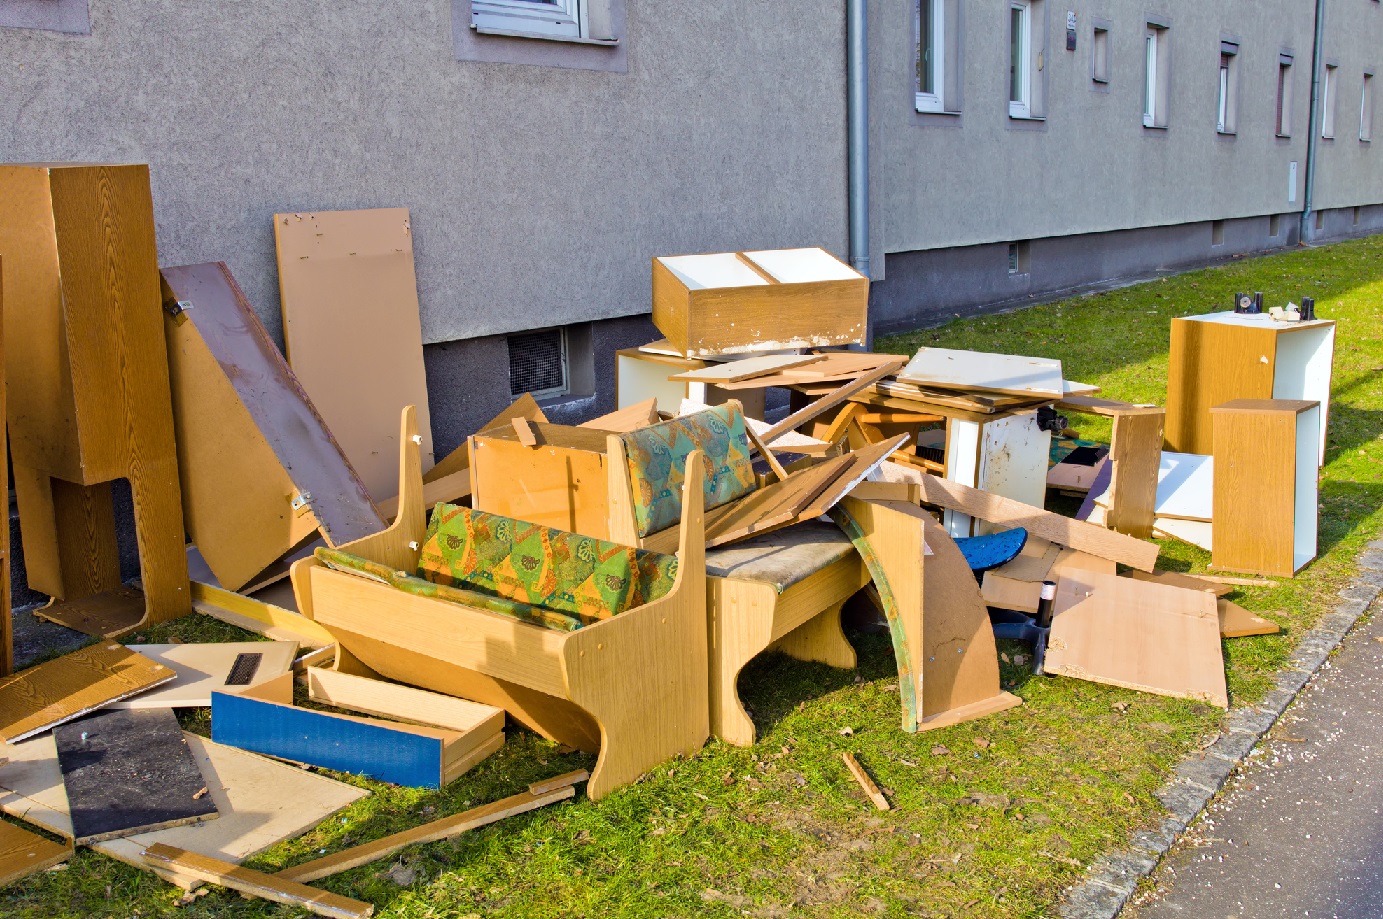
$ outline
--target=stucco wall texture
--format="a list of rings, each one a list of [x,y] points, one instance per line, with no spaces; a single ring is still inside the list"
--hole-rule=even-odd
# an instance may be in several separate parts
[[[441,342],[573,322],[646,313],[650,308],[650,262],[653,255],[815,245],[846,256],[844,4],[835,0],[798,0],[787,17],[781,4],[644,0],[627,4],[628,74],[454,60],[450,0],[178,2],[174,0],[91,0],[91,35],[0,28],[0,161],[133,161],[150,163],[162,264],[226,260],[272,333],[281,328],[272,226],[274,212],[401,206],[411,208],[424,341]]]
[[[1319,140],[1319,160],[1313,208],[1324,209],[1383,203],[1383,4],[1372,0],[1326,0],[1323,62],[1337,65],[1337,91],[1331,103],[1335,116],[1335,138]],[[1372,141],[1360,141],[1360,110],[1365,70],[1376,75],[1372,83],[1373,106]]]
[[[1315,4],[1306,0],[1266,0],[1254,4],[1223,0],[1165,0],[1147,7],[1141,0],[1048,0],[1040,6],[1047,26],[1042,79],[1046,86],[1046,121],[1018,123],[1008,117],[1008,3],[963,3],[963,109],[958,117],[935,116],[926,124],[915,115],[915,0],[878,0],[871,38],[876,187],[882,247],[892,253],[1300,211],[1303,202]],[[1378,52],[1383,16],[1373,0],[1330,0],[1329,8],[1359,7],[1349,15],[1327,13],[1327,46],[1341,45],[1340,57],[1352,63],[1340,109],[1357,104],[1364,57]],[[1321,207],[1383,201],[1383,173],[1377,152],[1358,151],[1357,126],[1348,159],[1327,150],[1318,192]],[[1166,130],[1143,127],[1144,28],[1149,15],[1166,22],[1170,56],[1169,111]],[[1239,42],[1237,135],[1216,133],[1221,38]],[[1291,137],[1274,137],[1279,52],[1294,51]],[[1091,81],[1092,18],[1108,20],[1111,74],[1107,89]],[[1067,10],[1077,14],[1077,50],[1065,50]],[[1298,162],[1295,202],[1289,201],[1289,163]]]

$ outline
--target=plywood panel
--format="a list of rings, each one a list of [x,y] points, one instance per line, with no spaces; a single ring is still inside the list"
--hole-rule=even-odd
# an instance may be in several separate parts
[[[183,497],[189,533],[223,586],[238,589],[318,528],[333,546],[383,530],[384,524],[363,485],[290,368],[279,353],[224,262],[163,269],[163,295],[179,312],[166,321]],[[307,508],[293,508],[294,497],[310,495]]]
[[[284,840],[298,836],[356,800],[367,796],[369,792],[308,771],[222,745],[193,734],[182,734],[202,774],[220,816],[212,821],[94,843],[93,849],[126,864],[146,868],[139,855],[150,845],[161,842],[232,862],[245,860]],[[54,739],[49,734],[6,747],[9,762],[0,767],[0,809],[64,838],[72,838],[72,826]],[[168,875],[168,879],[185,887],[195,885],[195,879]]]
[[[484,511],[597,538],[608,538],[608,497],[605,432],[537,423],[534,427],[541,441],[535,448],[522,445],[512,436],[497,431],[489,435],[477,435],[471,439],[472,507]],[[586,439],[573,439],[578,434]]]
[[[73,853],[73,849],[69,846],[54,842],[7,822],[0,821],[0,888],[67,860]]]
[[[1160,410],[1136,410],[1115,415],[1113,423],[1109,460],[1112,464],[1112,476],[1109,490],[1110,500],[1107,524],[1111,529],[1141,539],[1151,539],[1157,493],[1165,414]]]
[[[172,681],[176,675],[173,670],[115,643],[103,642],[27,669],[0,681],[0,737],[11,744],[112,702]]]
[[[1092,572],[1074,572],[1060,578],[1045,666],[1046,672],[1169,696],[1196,699],[1227,709],[1228,702],[1216,604],[1212,594]]]
[[[949,349],[921,347],[897,376],[901,382],[946,389],[975,390],[1039,397],[1063,398],[1064,390],[1061,362],[1050,359]]]
[[[403,406],[417,405],[424,471],[434,465],[410,221],[407,208],[274,215],[286,351],[291,366],[375,501],[397,494],[398,419]]]

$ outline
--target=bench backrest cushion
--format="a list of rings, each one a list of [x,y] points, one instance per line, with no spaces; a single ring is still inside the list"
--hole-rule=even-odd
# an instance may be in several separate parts
[[[695,449],[705,453],[706,478],[704,484],[705,508],[709,510],[752,492],[756,483],[742,409],[739,402],[733,400],[724,404],[619,435],[625,450],[632,488],[636,531],[640,537],[663,530],[679,522],[681,514],[681,492],[687,456]]]
[[[604,619],[660,598],[671,590],[676,580],[677,558],[463,507],[438,503],[433,512],[419,559],[419,575],[428,581],[485,592],[506,599],[574,614],[588,622]]]

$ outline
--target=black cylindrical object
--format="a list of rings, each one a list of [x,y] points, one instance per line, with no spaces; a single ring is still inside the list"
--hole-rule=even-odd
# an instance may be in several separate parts
[[[1249,307],[1252,301],[1245,292],[1237,292],[1234,297],[1234,312],[1241,314],[1248,312]]]
[[[1045,628],[1050,626],[1052,620],[1054,601],[1057,585],[1055,581],[1042,581],[1036,617],[1038,626]]]
[[[1255,292],[1252,304],[1247,312],[1250,314],[1261,314],[1263,311],[1263,296],[1262,292]]]
[[[1314,298],[1310,297],[1303,297],[1300,309],[1300,317],[1302,321],[1316,320]]]

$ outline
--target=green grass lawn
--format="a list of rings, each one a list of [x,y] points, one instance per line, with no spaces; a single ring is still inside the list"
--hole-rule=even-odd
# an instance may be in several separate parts
[[[1047,916],[1087,863],[1162,816],[1153,794],[1181,758],[1216,734],[1224,714],[1210,707],[1061,678],[1033,678],[1028,667],[1004,662],[1001,678],[1026,704],[977,722],[917,735],[901,733],[896,673],[887,636],[854,636],[861,657],[858,674],[766,655],[748,668],[740,684],[762,738],[752,750],[711,743],[692,760],[669,763],[597,804],[578,799],[321,881],[318,886],[377,904],[376,915],[394,917],[710,916]],[[881,340],[879,349],[906,353],[929,344],[1060,358],[1068,378],[1100,385],[1108,397],[1164,404],[1170,318],[1225,308],[1237,290],[1263,290],[1270,305],[1314,294],[1319,316],[1339,322],[1329,442],[1321,494],[1320,557],[1297,578],[1274,588],[1239,592],[1231,598],[1282,623],[1282,635],[1225,641],[1232,705],[1259,698],[1303,631],[1327,611],[1361,548],[1383,522],[1383,237],[1231,264],[1109,292]],[[305,836],[272,849],[249,865],[271,871],[519,791],[528,782],[591,763],[524,732],[511,730],[505,749],[441,792],[402,789],[345,777],[374,793]],[[20,917],[287,916],[292,910],[219,890],[179,907],[180,892],[137,870],[82,850],[67,865],[0,892],[0,915]],[[144,639],[231,640],[244,633],[195,616],[148,632]],[[891,812],[875,812],[849,777],[838,753],[853,750],[895,804]],[[1209,554],[1168,540],[1159,567],[1203,572]],[[204,712],[186,722],[191,730],[210,732]],[[1089,422],[1081,434],[1106,438],[1109,431]],[[1008,660],[1028,648],[1001,642]]]

